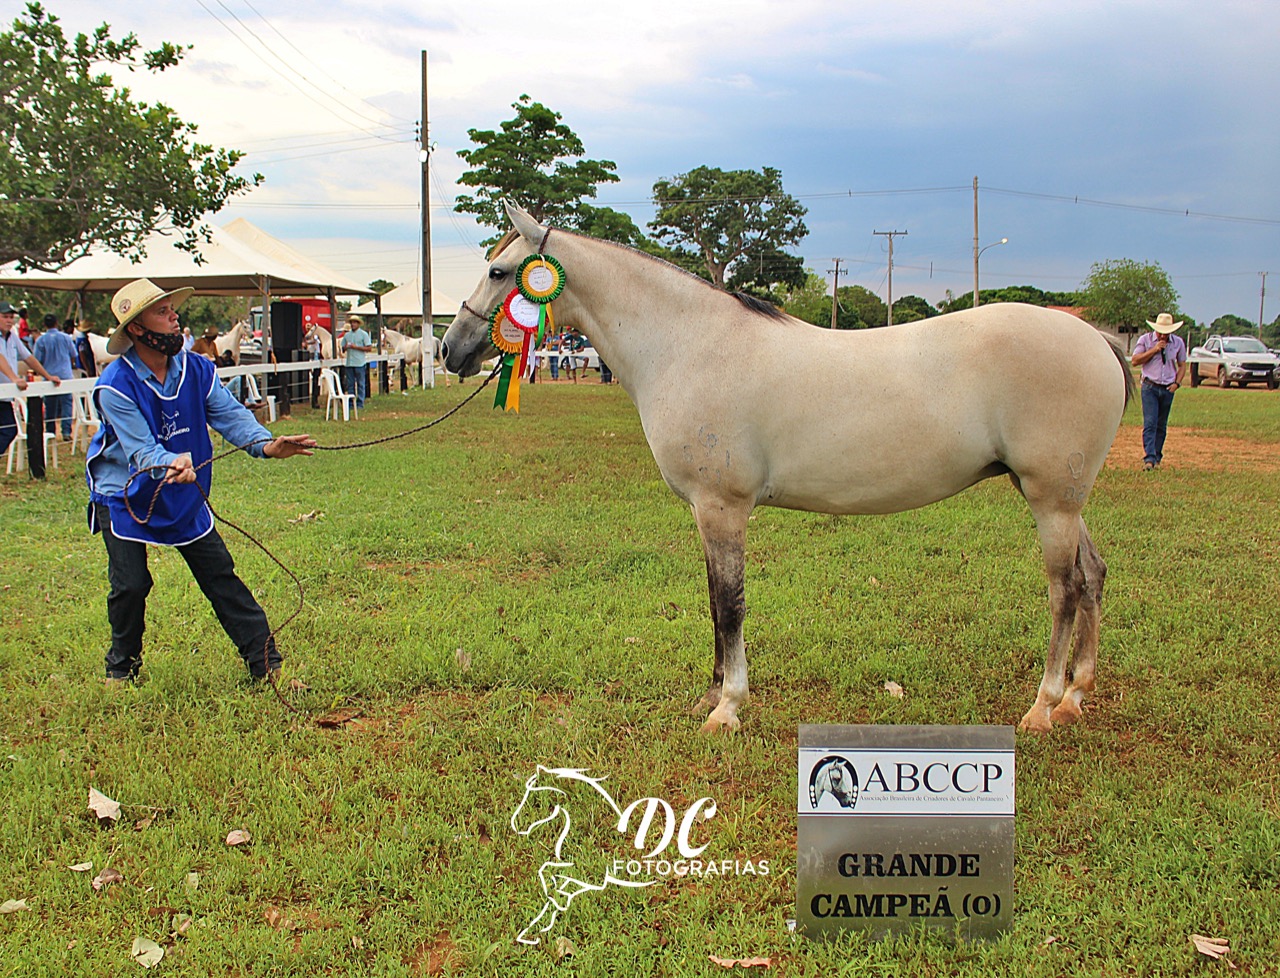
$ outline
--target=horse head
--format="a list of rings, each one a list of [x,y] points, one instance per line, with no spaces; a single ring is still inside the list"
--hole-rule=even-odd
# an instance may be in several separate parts
[[[554,770],[538,765],[536,773],[530,776],[526,782],[524,795],[512,815],[510,822],[512,830],[519,835],[529,835],[539,826],[554,820],[562,810],[560,803],[568,793],[552,784],[541,784],[540,780],[544,775],[555,774]]]
[[[443,337],[441,349],[446,369],[464,377],[478,373],[482,361],[499,354],[491,341],[489,317],[495,307],[502,302],[515,286],[517,269],[523,259],[539,251],[547,237],[548,229],[526,212],[507,201],[505,207],[514,229],[501,239],[491,253],[487,276],[464,303]]]

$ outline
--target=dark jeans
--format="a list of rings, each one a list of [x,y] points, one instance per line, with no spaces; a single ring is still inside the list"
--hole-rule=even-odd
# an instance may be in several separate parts
[[[363,408],[368,394],[368,380],[367,367],[358,367],[344,366],[344,393],[355,395],[357,408]]]
[[[64,439],[70,439],[72,427],[72,394],[56,394],[45,396],[43,400],[46,424],[46,430],[50,433],[57,434],[57,419],[62,418],[62,430]]]
[[[1143,412],[1143,437],[1144,457],[1145,463],[1157,465],[1162,462],[1162,453],[1167,431],[1167,422],[1174,397],[1174,392],[1150,383],[1143,383],[1141,387],[1141,397]]]
[[[202,591],[210,602],[220,623],[254,676],[264,677],[268,667],[277,668],[281,662],[265,613],[244,583],[235,575],[233,559],[215,528],[201,539],[176,549],[183,557]],[[107,604],[113,642],[105,659],[106,675],[113,678],[133,678],[140,668],[146,603],[153,581],[147,566],[146,544],[119,539],[111,532],[109,511],[105,505],[96,505],[97,514],[108,556],[108,576],[110,588]],[[268,649],[264,663],[264,645]]]
[[[0,455],[4,454],[17,436],[17,430],[12,401],[0,401]]]

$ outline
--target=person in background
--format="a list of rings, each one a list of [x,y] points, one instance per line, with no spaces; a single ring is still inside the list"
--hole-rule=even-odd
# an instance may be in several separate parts
[[[190,328],[184,326],[182,331],[183,333],[183,348],[184,352],[188,352],[192,349],[194,342],[194,337],[192,336]]]
[[[1143,413],[1144,470],[1152,470],[1161,467],[1168,420],[1175,393],[1180,387],[1187,368],[1187,348],[1185,342],[1174,333],[1184,322],[1174,322],[1171,314],[1162,311],[1154,322],[1146,321],[1154,332],[1142,334],[1135,345],[1132,360],[1133,365],[1141,367],[1141,397]]]
[[[61,380],[50,375],[21,340],[17,331],[15,321],[18,311],[7,302],[0,301],[0,382],[14,383],[20,391],[26,389],[27,385],[25,366],[56,386],[60,386]],[[11,398],[0,399],[0,454],[5,453],[17,436],[17,427]]]
[[[23,307],[18,310],[18,336],[25,344],[31,338],[31,331],[27,308]]]
[[[348,316],[347,321],[348,331],[342,339],[341,348],[345,351],[344,382],[345,391],[355,395],[357,409],[363,409],[368,392],[367,377],[367,355],[374,349],[370,335],[363,327],[363,321],[357,316]]]
[[[91,329],[91,324],[86,320],[81,320],[78,325],[77,331],[74,337],[77,351],[77,357],[78,365],[86,377],[97,377],[96,359],[89,336]]]
[[[45,332],[36,340],[33,351],[35,357],[51,375],[63,380],[73,380],[77,354],[74,341],[71,336],[72,320],[59,329],[56,317],[49,315],[45,317]],[[44,396],[44,408],[47,431],[56,434],[60,417],[63,440],[70,440],[72,427],[72,395],[67,393]]]
[[[86,457],[90,530],[102,533],[107,555],[107,613],[113,638],[104,662],[108,682],[133,681],[141,666],[146,600],[154,582],[148,569],[147,544],[174,547],[182,557],[254,677],[273,678],[282,663],[264,611],[235,571],[233,560],[215,526],[206,498],[211,488],[212,446],[209,427],[256,459],[310,455],[316,441],[306,434],[273,437],[217,380],[212,360],[183,351],[177,309],[194,291],[191,287],[166,292],[145,278],[122,287],[110,303],[118,324],[108,339],[108,351],[120,357],[104,369],[93,392],[103,424],[92,439]]]

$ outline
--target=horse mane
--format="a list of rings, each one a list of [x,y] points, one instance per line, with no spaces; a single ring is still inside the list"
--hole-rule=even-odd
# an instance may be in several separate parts
[[[519,233],[513,226],[498,239],[491,248],[486,256],[486,261],[492,261],[505,250],[510,243],[519,237]]]
[[[569,235],[607,246],[616,248],[657,263],[684,275],[719,294],[732,297],[749,311],[765,318],[780,320],[789,318],[789,314],[771,302],[742,292],[728,292],[718,288],[712,283],[690,271],[660,257],[627,244],[593,237],[562,228],[554,228],[557,233]],[[513,227],[491,249],[487,260],[493,260],[520,234]]]

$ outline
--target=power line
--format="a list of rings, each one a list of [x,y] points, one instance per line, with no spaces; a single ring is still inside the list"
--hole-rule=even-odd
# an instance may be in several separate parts
[[[344,91],[353,97],[358,99],[375,111],[389,115],[386,111],[348,89],[340,80],[329,74],[325,68],[314,60],[304,51],[296,46],[291,39],[277,28],[248,0],[242,0],[249,9],[291,48],[319,70],[331,81]],[[412,120],[401,120],[401,122],[413,125]]]
[[[195,0],[200,6],[250,52],[303,96],[325,111],[339,119],[347,125],[351,125],[351,121],[340,116],[330,107],[321,102],[286,75],[270,60],[265,57],[237,33],[202,0]],[[378,126],[383,125],[354,112],[290,66],[282,60],[283,64],[314,88],[343,108],[344,111],[366,123]],[[270,50],[259,37],[219,0],[214,0],[233,17],[240,26],[255,38],[265,49]],[[355,125],[359,129],[368,132],[362,125]]]
[[[1088,198],[1077,195],[1069,196],[987,187],[984,192],[1011,196],[1040,199],[1099,207],[1130,210],[1176,216],[1194,217],[1211,220],[1253,224],[1267,226],[1280,226],[1280,219],[1273,219],[1226,215],[1182,209],[1147,205],[1129,204]]]

